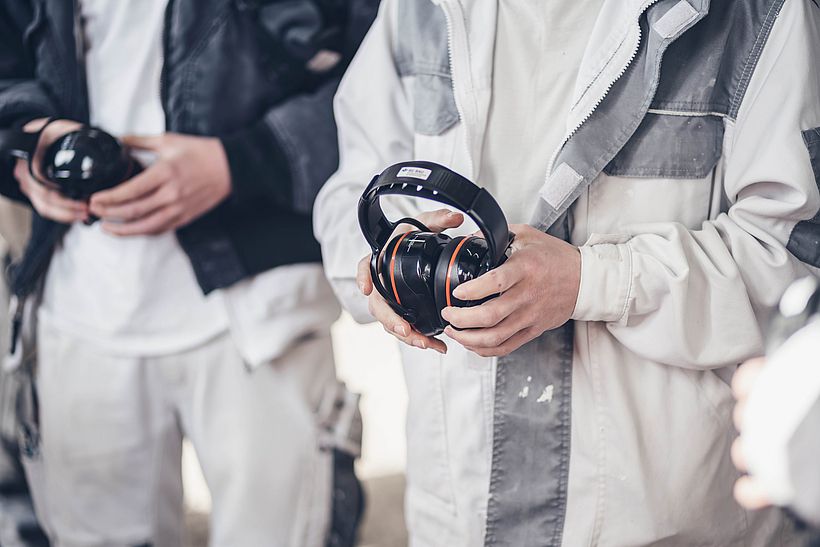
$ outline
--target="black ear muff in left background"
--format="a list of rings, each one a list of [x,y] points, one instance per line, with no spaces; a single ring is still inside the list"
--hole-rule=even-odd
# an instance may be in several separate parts
[[[80,129],[64,135],[48,146],[44,155],[42,169],[48,181],[56,185],[61,193],[72,199],[83,199],[96,192],[113,187],[139,173],[142,169],[138,162],[131,156],[129,149],[108,133],[93,127],[85,126]]]
[[[43,129],[56,120],[51,119],[39,132],[33,133],[26,132],[19,128],[13,128],[0,130],[0,154],[29,160],[29,170],[35,179],[71,199],[77,200],[86,198],[96,192],[113,187],[142,171],[142,167],[131,155],[129,149],[108,133],[95,127],[85,126],[61,136],[48,145],[36,169],[31,165]]]
[[[358,210],[360,227],[373,252],[371,259],[371,276],[377,290],[398,314],[412,324],[415,329],[426,336],[440,334],[448,324],[440,317],[443,307],[476,305],[488,300],[465,302],[454,298],[451,293],[458,285],[481,275],[501,264],[505,258],[505,251],[513,239],[502,211],[490,194],[451,170],[434,162],[402,162],[390,167],[371,181],[360,200]],[[485,237],[451,237],[431,232],[416,220],[404,218],[392,223],[385,217],[379,202],[380,195],[395,194],[425,198],[449,205],[465,213],[474,220]],[[422,230],[392,235],[400,223],[409,223]]]

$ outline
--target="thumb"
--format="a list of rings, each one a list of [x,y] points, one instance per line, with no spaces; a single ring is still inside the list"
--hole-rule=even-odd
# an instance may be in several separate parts
[[[369,296],[373,290],[373,285],[369,267],[370,265],[370,254],[360,260],[357,269],[357,284],[361,293],[366,296]]]
[[[445,209],[441,209],[436,211],[423,213],[419,215],[418,220],[424,224],[434,232],[440,232],[447,229],[457,227],[461,225],[465,216],[461,213],[452,211]]]
[[[123,143],[132,148],[137,149],[149,150],[158,152],[161,146],[163,139],[163,135],[150,136],[126,135],[120,139]]]

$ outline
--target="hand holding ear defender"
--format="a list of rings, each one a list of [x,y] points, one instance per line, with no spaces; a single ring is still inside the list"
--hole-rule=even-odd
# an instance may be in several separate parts
[[[500,265],[505,260],[505,252],[514,237],[499,206],[488,192],[447,168],[431,162],[415,161],[396,164],[386,169],[372,180],[359,201],[358,212],[360,227],[373,251],[370,264],[371,275],[374,286],[395,312],[414,326],[422,335],[433,336],[442,332],[447,324],[441,317],[441,310],[448,306],[473,306],[485,301],[461,301],[452,296],[452,291],[460,284],[470,280]],[[474,220],[485,237],[451,237],[433,232],[416,219],[406,218],[391,222],[385,217],[379,203],[380,195],[397,194],[420,197],[447,204],[466,213]],[[397,225],[403,223],[414,225],[422,231],[413,231],[390,238]]]

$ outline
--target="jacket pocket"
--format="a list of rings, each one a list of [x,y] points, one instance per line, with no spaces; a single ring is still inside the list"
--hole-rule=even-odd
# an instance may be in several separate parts
[[[452,126],[459,120],[452,86],[446,20],[442,9],[431,2],[415,2],[408,0],[400,0],[399,11],[400,30],[397,35],[395,58],[398,71],[401,77],[413,76],[413,103],[414,129],[416,133],[424,135],[439,135]]]
[[[635,133],[626,144],[603,170],[608,176],[637,177],[649,178],[653,177],[683,179],[697,179],[706,177],[715,166],[721,154],[724,128],[722,121],[718,116],[689,116],[649,113],[641,123]]]
[[[414,106],[413,112],[414,116],[414,132],[424,135],[440,135],[458,121],[458,114],[450,76],[434,74],[420,74],[415,74],[413,86]]]

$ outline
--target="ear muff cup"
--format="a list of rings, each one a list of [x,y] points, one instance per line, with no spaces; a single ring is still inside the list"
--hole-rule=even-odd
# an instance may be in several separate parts
[[[456,262],[459,252],[468,238],[461,236],[454,238],[444,247],[436,265],[434,280],[434,292],[436,308],[436,316],[442,323],[442,329],[446,324],[441,318],[441,311],[448,306],[448,296],[450,297],[449,301],[452,302],[452,292],[458,284],[456,275],[456,281],[453,285],[452,272],[458,268]]]
[[[34,166],[34,157],[40,137],[46,127],[57,119],[52,117],[37,133],[28,133],[19,128],[0,129],[0,157],[7,155],[28,160],[31,176],[45,186],[73,200],[85,198],[99,191],[114,187],[142,171],[142,166],[132,156],[129,148],[110,134],[98,128],[85,125],[58,138],[46,148],[38,166]]]
[[[379,274],[384,287],[397,302],[401,306],[415,318],[411,323],[420,333],[436,329],[441,330],[445,326],[436,307],[435,293],[436,275],[443,250],[452,244],[452,239],[445,234],[415,231],[394,236],[385,248],[379,260]]]
[[[379,272],[382,278],[382,282],[388,290],[392,292],[397,301],[402,304],[401,299],[399,295],[405,293],[407,289],[402,272],[401,264],[403,259],[403,253],[399,253],[400,243],[414,232],[407,232],[392,239],[384,250],[380,260],[380,265]],[[399,261],[398,266],[396,263],[397,254]]]
[[[437,313],[442,328],[448,324],[441,317],[441,311],[447,306],[457,306],[461,307],[477,305],[487,300],[491,297],[477,301],[463,301],[452,296],[452,292],[460,284],[471,280],[488,271],[488,248],[485,240],[476,236],[466,237],[455,237],[444,247],[437,263],[435,276],[434,291]]]

